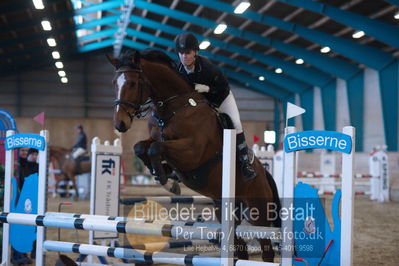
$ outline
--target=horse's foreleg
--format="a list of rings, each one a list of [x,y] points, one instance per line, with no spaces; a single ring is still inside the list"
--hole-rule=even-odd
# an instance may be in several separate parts
[[[168,174],[171,169],[163,167],[166,166],[161,162],[166,159],[167,160],[171,158],[181,157],[181,161],[187,160],[186,153],[192,149],[191,145],[193,141],[190,139],[177,139],[179,140],[158,141],[151,143],[149,148],[147,154],[150,159],[152,168],[155,174],[158,178],[162,186],[166,183]]]
[[[158,178],[161,185],[165,185],[167,181],[167,177],[166,172],[162,164],[162,158],[165,152],[165,148],[162,142],[153,142],[150,146],[147,153],[148,157],[150,158],[152,170],[152,174],[154,174]]]
[[[141,141],[135,144],[134,149],[136,156],[140,158],[143,162],[146,167],[150,170],[151,174],[155,174],[152,165],[151,160],[148,155],[148,151],[150,147],[151,143],[155,142],[151,138],[147,140]],[[172,174],[173,170],[170,166],[164,163],[161,165],[163,165],[166,175],[168,175]]]
[[[153,169],[152,166],[151,161],[148,155],[148,150],[150,146],[153,141],[152,139],[148,139],[139,142],[134,145],[134,151],[136,156],[142,160],[145,166],[149,169],[151,173],[153,173]]]

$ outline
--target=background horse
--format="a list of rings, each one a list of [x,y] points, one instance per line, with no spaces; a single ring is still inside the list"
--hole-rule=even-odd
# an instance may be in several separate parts
[[[78,164],[72,157],[70,149],[54,146],[49,146],[50,158],[56,162],[57,166],[54,168],[60,169],[61,173],[60,176],[63,178],[57,178],[55,188],[57,190],[59,182],[63,180],[68,183],[68,180],[72,180],[73,188],[75,191],[75,199],[78,199],[78,189],[76,183],[76,175],[87,173],[91,173],[91,160],[85,160],[81,161],[80,160]],[[66,189],[66,196],[69,197],[69,189]]]
[[[177,173],[183,183],[195,191],[216,201],[221,201],[222,181],[222,163],[221,159],[223,135],[216,111],[210,107],[203,96],[195,91],[190,85],[179,76],[175,69],[174,61],[162,52],[155,50],[146,50],[138,52],[123,55],[120,59],[108,58],[116,69],[116,74],[113,80],[116,96],[114,114],[114,127],[121,132],[126,132],[132,125],[133,117],[142,117],[152,103],[152,114],[149,120],[149,138],[137,143],[134,148],[136,153],[155,176],[159,178],[161,184],[165,183],[168,175],[173,171]],[[268,203],[274,204],[275,209],[279,212],[280,206],[276,185],[270,174],[266,172],[259,160],[255,159],[254,165],[257,172],[257,177],[247,182],[243,181],[239,167],[236,167],[236,198],[243,202],[248,208],[256,208],[259,213],[258,219],[250,220],[251,224],[259,226],[281,226],[281,222],[278,218],[273,221],[269,219],[267,213]],[[266,261],[273,261],[274,255],[270,240],[261,240],[262,258]],[[235,254],[241,259],[248,259],[248,253],[245,247]],[[235,245],[245,245],[244,241],[235,237]]]

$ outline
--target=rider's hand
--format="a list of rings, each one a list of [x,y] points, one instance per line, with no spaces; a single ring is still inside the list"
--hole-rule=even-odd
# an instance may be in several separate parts
[[[208,91],[210,90],[209,86],[202,84],[195,84],[195,90],[200,93],[210,92]]]

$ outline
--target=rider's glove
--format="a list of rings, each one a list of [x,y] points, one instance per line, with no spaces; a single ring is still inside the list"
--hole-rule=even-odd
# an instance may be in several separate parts
[[[202,93],[209,92],[210,88],[209,86],[202,84],[195,84],[195,90],[200,93]]]

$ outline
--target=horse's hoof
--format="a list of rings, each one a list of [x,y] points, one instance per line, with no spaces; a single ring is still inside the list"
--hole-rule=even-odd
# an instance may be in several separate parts
[[[174,194],[177,195],[181,195],[181,191],[179,183],[177,181],[173,180],[173,182],[172,186],[169,191]]]

